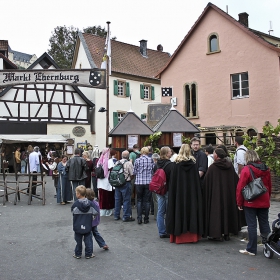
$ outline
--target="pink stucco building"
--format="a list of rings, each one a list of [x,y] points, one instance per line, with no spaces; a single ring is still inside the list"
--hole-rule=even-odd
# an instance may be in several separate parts
[[[162,87],[173,86],[173,97],[177,97],[177,105],[176,109],[195,124],[200,124],[203,131],[221,136],[227,136],[227,144],[233,143],[230,136],[235,135],[238,130],[261,133],[266,120],[275,125],[280,117],[280,78],[279,71],[280,39],[248,28],[248,13],[239,14],[238,21],[214,5],[209,3],[191,29],[172,56],[170,61],[159,74]],[[162,97],[162,103],[170,103],[170,97]],[[206,133],[201,133],[203,137]],[[204,145],[208,141],[204,140]]]

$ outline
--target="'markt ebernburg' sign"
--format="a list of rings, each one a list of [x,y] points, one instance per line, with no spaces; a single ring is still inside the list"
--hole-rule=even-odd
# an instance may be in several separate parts
[[[81,70],[76,69],[66,70],[4,70],[0,71],[0,88],[22,84],[63,84],[75,86],[93,87],[95,88],[106,89],[106,72],[104,69],[100,69],[94,68],[95,69]]]

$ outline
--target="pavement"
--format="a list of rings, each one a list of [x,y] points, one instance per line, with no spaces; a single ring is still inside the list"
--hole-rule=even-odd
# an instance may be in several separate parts
[[[280,213],[280,203],[279,201],[271,200],[271,203],[269,211],[269,220],[270,228],[274,220],[278,219],[278,213]],[[248,239],[248,235],[247,226],[242,228],[238,235],[241,238]],[[260,232],[259,229],[259,225],[258,227],[258,241],[261,242]]]
[[[94,253],[96,257],[88,260],[83,256],[78,260],[72,257],[75,245],[70,208],[71,204],[61,205],[56,203],[54,196],[55,191],[51,177],[46,177],[46,204],[42,206],[42,201],[33,197],[32,205],[28,205],[28,196],[22,194],[19,202],[14,206],[14,195],[9,196],[9,200],[4,206],[0,197],[0,280],[28,280],[32,279],[41,280],[55,279],[72,280],[84,280],[96,278],[103,280],[112,280],[117,279],[132,280],[210,279],[278,279],[280,262],[276,255],[273,259],[268,259],[263,256],[261,243],[258,247],[258,255],[253,257],[242,255],[237,251],[246,248],[246,242],[237,236],[232,236],[230,241],[219,242],[202,239],[196,244],[171,244],[168,239],[159,239],[156,222],[151,215],[150,223],[139,225],[135,222],[124,223],[120,220],[116,221],[111,217],[101,217],[101,222],[98,229],[109,247],[109,251],[101,250],[94,241]],[[270,222],[275,220],[280,209],[280,203],[272,201],[270,212]],[[133,207],[133,217],[136,217],[136,209]],[[3,193],[0,182],[0,195]],[[38,195],[42,190],[38,187]]]

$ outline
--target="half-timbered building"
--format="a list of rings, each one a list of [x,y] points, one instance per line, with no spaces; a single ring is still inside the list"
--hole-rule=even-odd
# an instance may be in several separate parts
[[[51,84],[34,84],[29,84],[9,86],[0,91],[0,135],[16,135],[62,135],[67,139],[71,139],[72,144],[91,142],[92,137],[90,125],[91,114],[94,104],[86,98],[79,88],[73,85]],[[46,69],[50,70],[59,69],[58,65],[55,62],[47,53],[45,53],[35,61],[28,69],[39,70],[45,71]]]

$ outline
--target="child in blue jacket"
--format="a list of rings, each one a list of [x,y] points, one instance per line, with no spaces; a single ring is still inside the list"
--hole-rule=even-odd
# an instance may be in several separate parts
[[[109,248],[106,244],[104,240],[98,231],[97,226],[99,225],[100,221],[100,213],[99,215],[100,210],[98,202],[94,201],[95,194],[93,190],[88,188],[86,190],[86,196],[97,208],[98,206],[98,213],[94,220],[92,220],[92,233],[94,237],[100,248],[102,248],[105,250],[109,250]]]
[[[73,257],[80,259],[82,254],[82,244],[83,238],[85,245],[85,256],[87,260],[96,256],[93,253],[92,227],[92,223],[93,217],[98,214],[98,208],[90,201],[86,197],[86,188],[81,185],[76,188],[76,195],[77,199],[71,207],[71,211],[73,215],[73,229],[75,233],[74,236],[76,243],[75,252]]]

